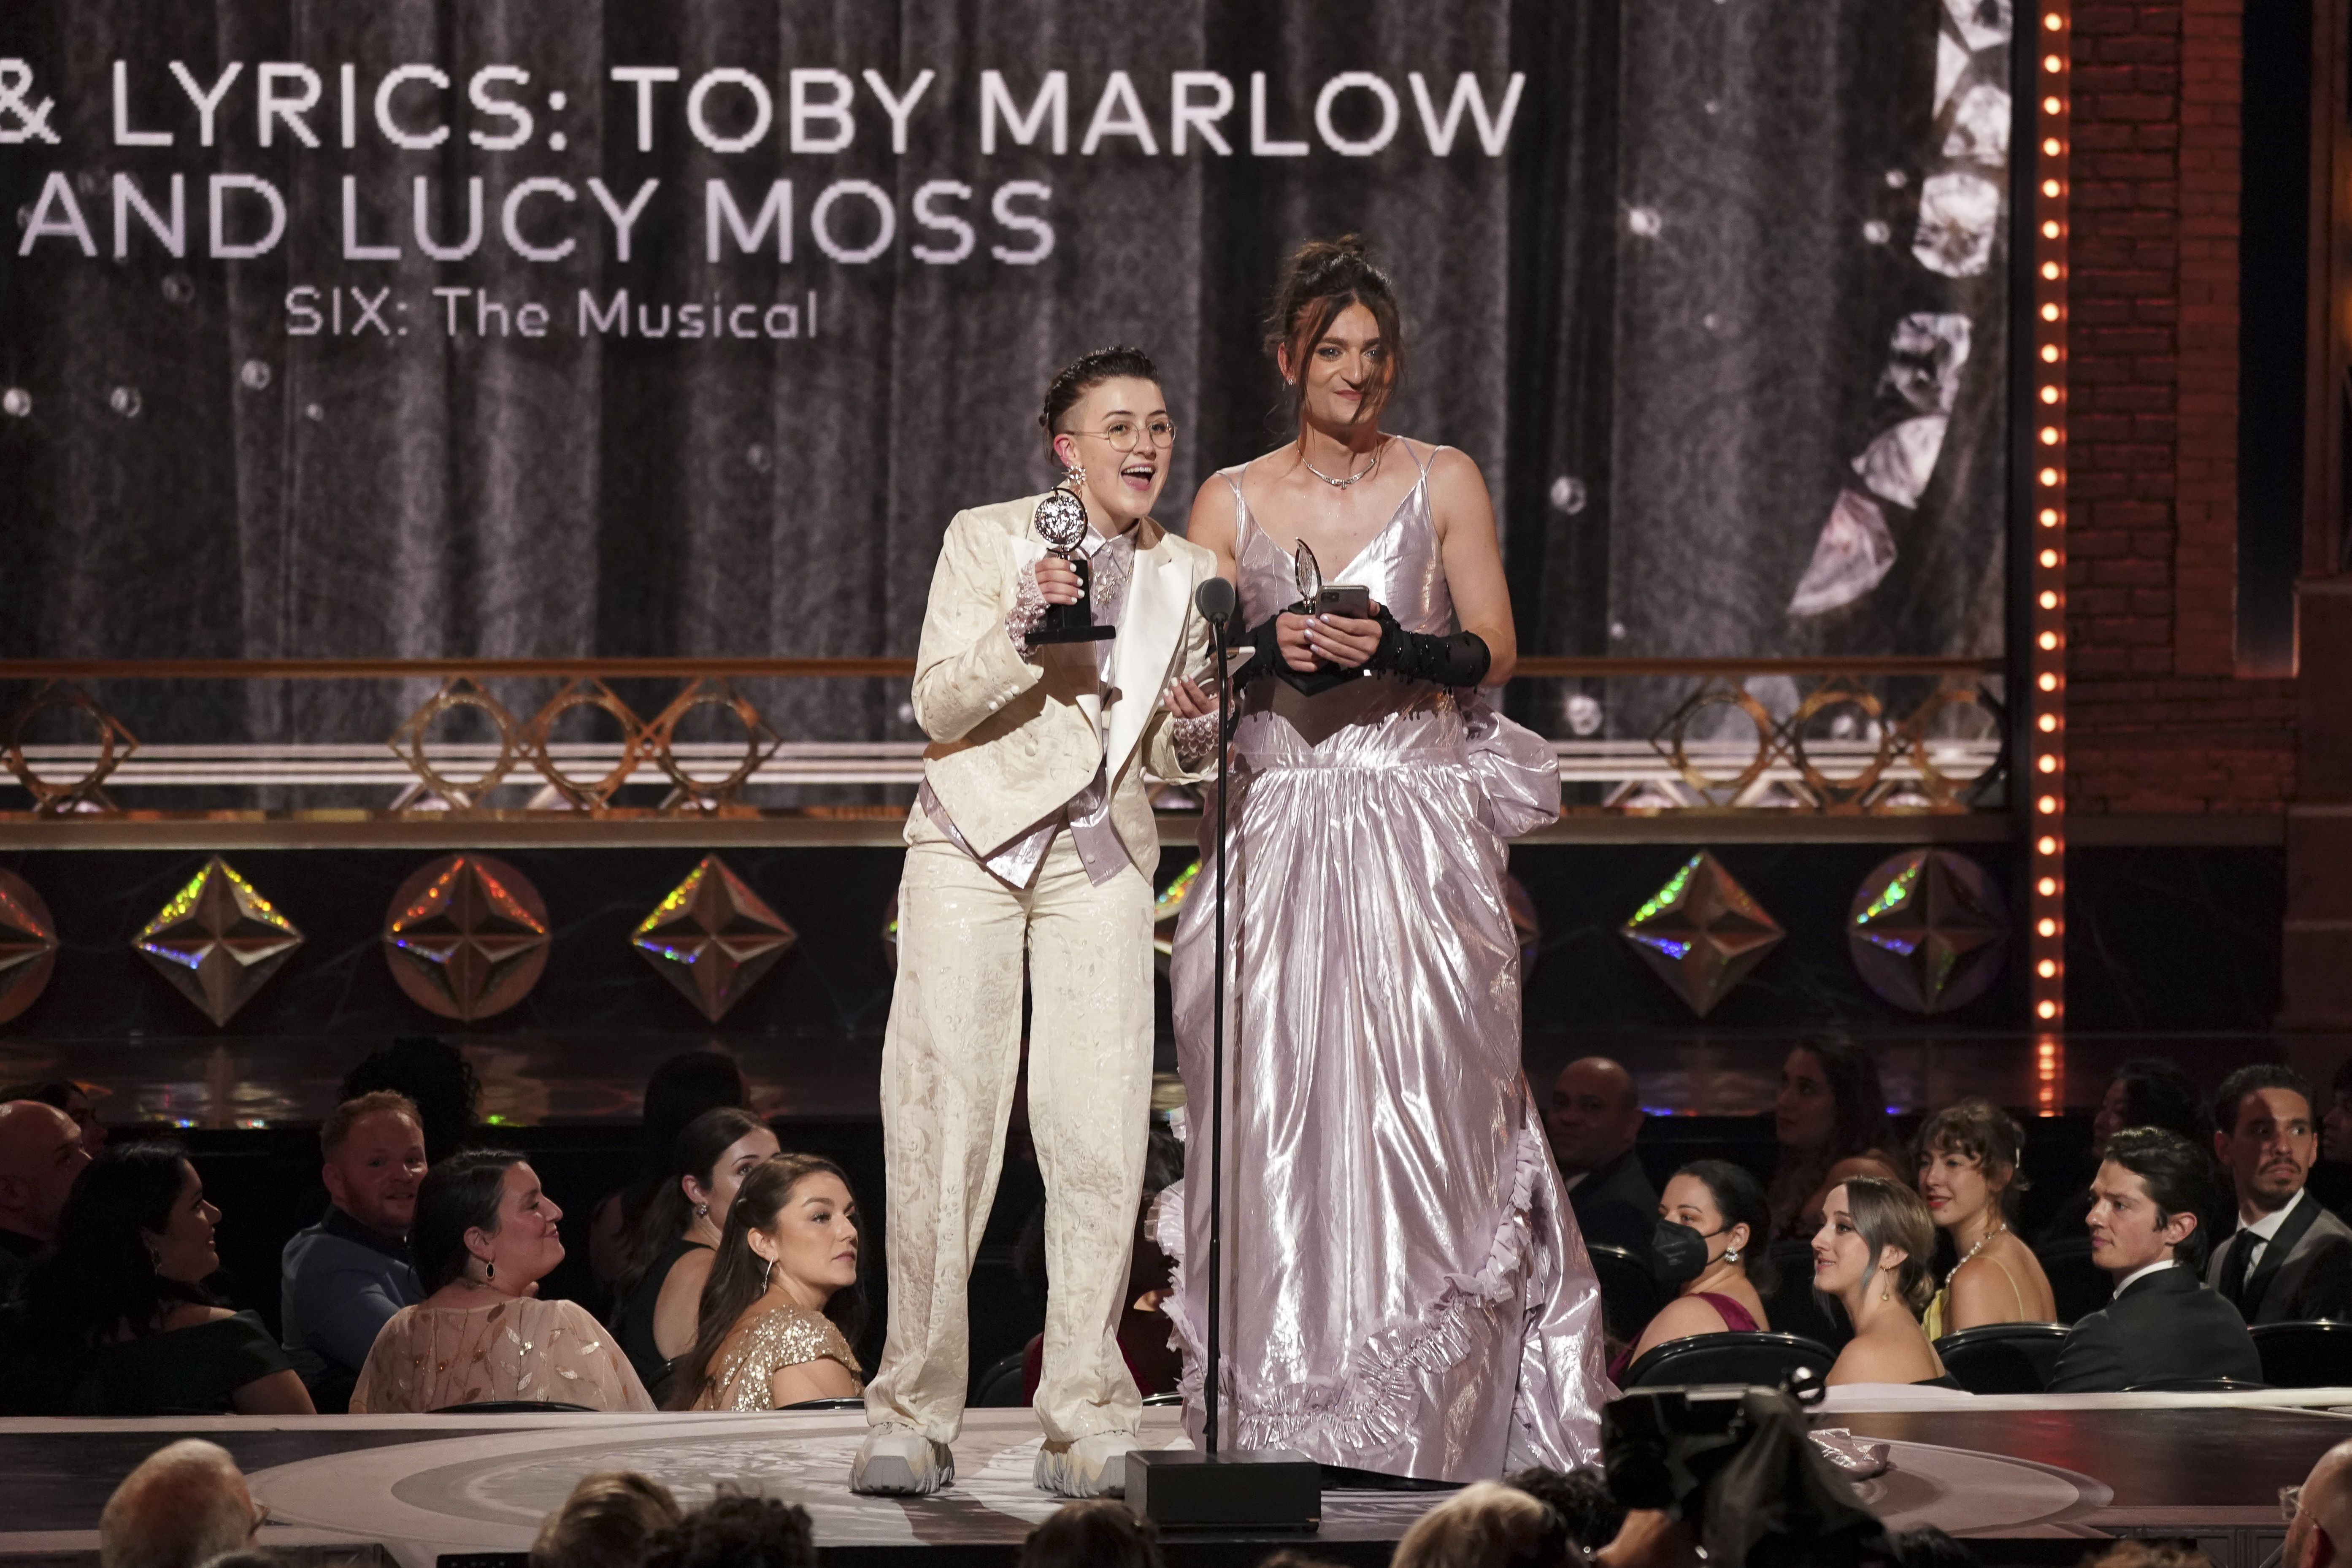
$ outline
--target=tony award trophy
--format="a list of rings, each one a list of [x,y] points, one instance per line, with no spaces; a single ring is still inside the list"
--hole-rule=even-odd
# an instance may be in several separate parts
[[[1057,488],[1042,498],[1034,516],[1034,527],[1054,555],[1068,563],[1079,578],[1081,598],[1070,605],[1048,605],[1036,629],[1026,639],[1032,645],[1093,642],[1116,638],[1117,627],[1094,625],[1091,614],[1090,565],[1078,548],[1085,539],[1088,524],[1085,504],[1074,492]]]

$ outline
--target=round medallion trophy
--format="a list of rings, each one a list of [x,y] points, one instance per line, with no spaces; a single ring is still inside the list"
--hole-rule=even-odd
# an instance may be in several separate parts
[[[1079,578],[1081,597],[1073,605],[1047,605],[1038,626],[1026,638],[1031,645],[1091,642],[1116,638],[1117,627],[1094,625],[1091,613],[1091,567],[1078,549],[1086,536],[1088,517],[1083,501],[1068,489],[1057,489],[1045,495],[1035,510],[1033,525],[1052,553],[1070,565]]]

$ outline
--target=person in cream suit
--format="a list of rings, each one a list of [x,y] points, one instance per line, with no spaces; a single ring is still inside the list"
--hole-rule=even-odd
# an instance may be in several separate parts
[[[1172,685],[1203,710],[1209,635],[1192,601],[1214,560],[1149,517],[1165,481],[1174,434],[1153,365],[1139,350],[1088,353],[1055,378],[1040,420],[1085,509],[1094,621],[1118,627],[1115,640],[1036,645],[1027,641],[1047,605],[1076,602],[1081,583],[1068,563],[1049,557],[1034,524],[1041,495],[962,511],[949,524],[930,593],[912,688],[916,719],[930,738],[900,887],[898,980],[886,1035],[881,1087],[887,1179],[889,1322],[881,1367],[865,1394],[870,1430],[852,1466],[854,1490],[917,1495],[950,1484],[968,1378],[966,1283],[993,1196],[1019,1062],[1024,961],[1032,1001],[1029,1117],[1046,1187],[1049,1297],[1036,1411],[1046,1435],[1034,1474],[1040,1488],[1065,1496],[1120,1495],[1141,1401],[1117,1344],[1148,1135],[1153,1025],[1152,885],[1159,839],[1142,774],[1187,779],[1216,752],[1214,716],[1178,720],[1161,706]]]

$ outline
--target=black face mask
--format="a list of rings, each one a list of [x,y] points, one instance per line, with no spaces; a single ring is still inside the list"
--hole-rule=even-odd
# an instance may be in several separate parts
[[[1675,1286],[1695,1279],[1705,1272],[1710,1261],[1706,1240],[1723,1232],[1703,1233],[1691,1226],[1662,1218],[1655,1227],[1650,1245],[1651,1261],[1655,1279],[1661,1285]]]

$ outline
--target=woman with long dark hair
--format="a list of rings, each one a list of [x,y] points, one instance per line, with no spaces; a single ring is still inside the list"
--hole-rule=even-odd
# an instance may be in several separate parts
[[[1774,1112],[1779,1157],[1767,1190],[1772,1205],[1776,1237],[1809,1237],[1822,1226],[1822,1204],[1830,1189],[1851,1176],[1872,1176],[1900,1183],[1906,1178],[1894,1152],[1896,1143],[1875,1061],[1864,1048],[1839,1040],[1811,1039],[1793,1047],[1784,1062]]]
[[[701,1298],[698,1339],[681,1361],[669,1400],[672,1408],[761,1412],[819,1399],[854,1397],[862,1392],[861,1371],[843,1327],[856,1332],[863,1305],[858,1285],[859,1236],[855,1202],[840,1167],[817,1156],[790,1152],[766,1159],[745,1176],[728,1214],[726,1230]]]
[[[642,1261],[635,1252],[645,1210],[670,1182],[669,1163],[677,1137],[698,1115],[716,1108],[748,1109],[749,1089],[740,1066],[730,1058],[715,1050],[682,1053],[664,1060],[648,1079],[643,1098],[639,1165],[628,1184],[601,1198],[590,1213],[588,1239],[591,1273],[599,1285],[612,1289],[624,1275],[635,1274]]]
[[[609,1332],[575,1302],[537,1300],[531,1291],[565,1255],[556,1230],[562,1215],[521,1155],[508,1151],[468,1151],[431,1167],[419,1186],[409,1239],[425,1300],[399,1310],[383,1327],[361,1372],[350,1405],[352,1414],[424,1413],[488,1402],[533,1401],[605,1410],[651,1411],[654,1405]]]
[[[1222,1438],[1239,1449],[1296,1448],[1329,1466],[1390,1478],[1467,1482],[1522,1466],[1597,1463],[1602,1345],[1600,1298],[1521,1069],[1518,950],[1501,886],[1508,837],[1558,816],[1558,764],[1548,743],[1498,716],[1478,689],[1509,678],[1517,646],[1490,500],[1477,465],[1461,450],[1389,434],[1381,426],[1405,357],[1400,310],[1391,286],[1354,237],[1304,247],[1289,262],[1266,341],[1297,417],[1290,440],[1202,484],[1187,531],[1234,581],[1255,646],[1228,769],[1230,946],[1213,951],[1213,866],[1182,911],[1171,972],[1180,1058],[1196,1129],[1210,1107],[1215,965],[1229,965]],[[1189,1139],[1183,1234],[1162,1238],[1186,1267],[1171,1310],[1185,1349],[1188,1422],[1202,1430],[1210,1139]],[[1207,700],[1181,688],[1169,707],[1208,712]]]
[[[11,1364],[0,1401],[11,1413],[115,1416],[232,1414],[311,1415],[314,1405],[280,1347],[255,1314],[221,1307],[202,1283],[220,1268],[214,1238],[221,1213],[205,1198],[202,1181],[180,1144],[160,1141],[110,1145],[80,1173],[60,1213],[57,1246],[29,1268],[13,1313]]]
[[[697,1336],[698,1303],[734,1198],[744,1175],[781,1149],[776,1137],[761,1120],[745,1110],[723,1107],[701,1113],[675,1140],[668,1181],[646,1206],[634,1249],[637,1262],[616,1282],[617,1303],[610,1321],[615,1336],[656,1404],[666,1399],[674,1361],[691,1347]]]

